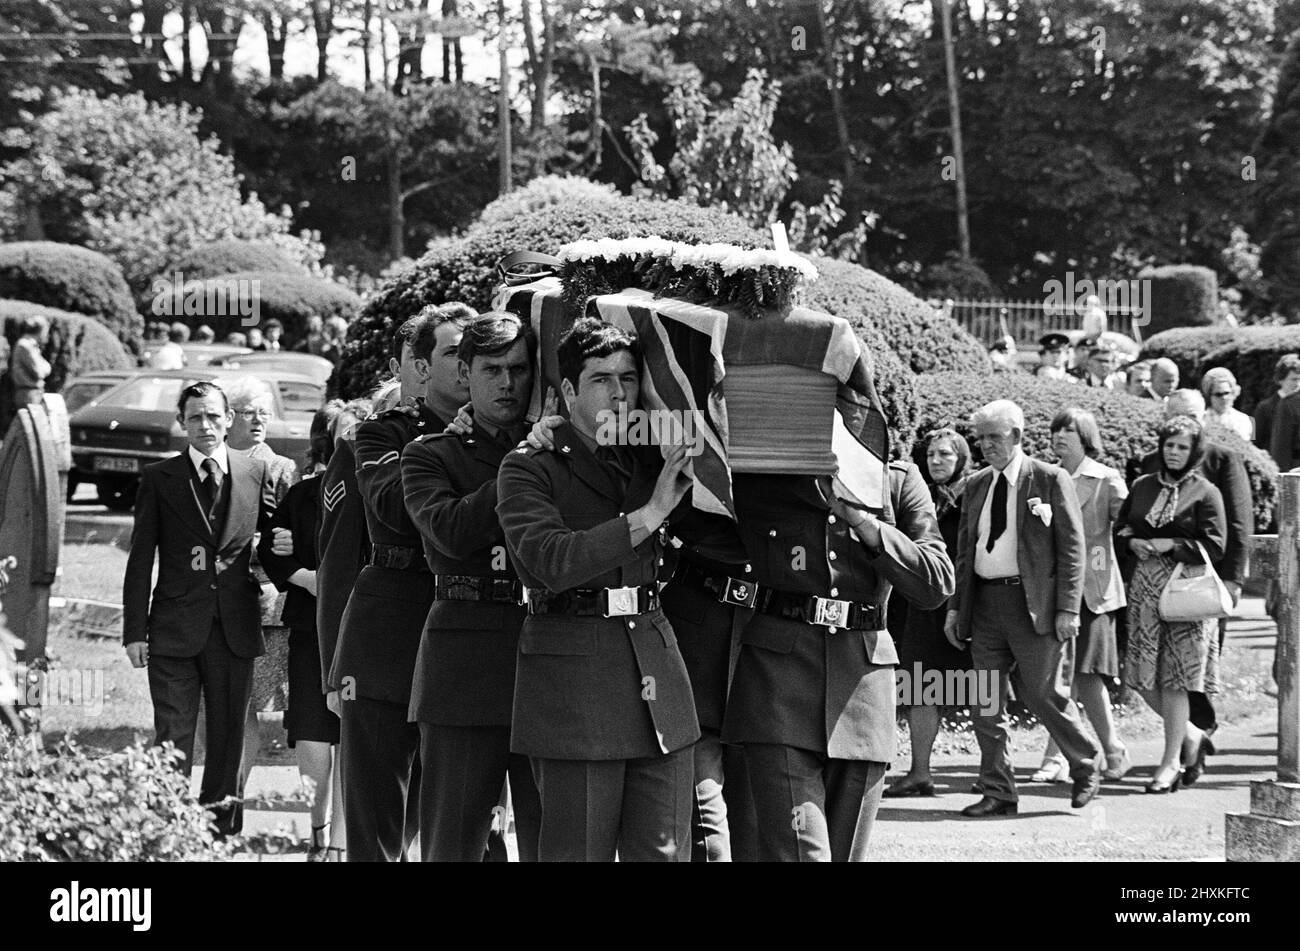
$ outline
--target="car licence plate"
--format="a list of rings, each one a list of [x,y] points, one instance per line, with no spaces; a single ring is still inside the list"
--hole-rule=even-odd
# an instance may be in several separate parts
[[[129,457],[107,457],[97,456],[94,460],[94,471],[108,472],[129,473],[139,473],[139,460]]]

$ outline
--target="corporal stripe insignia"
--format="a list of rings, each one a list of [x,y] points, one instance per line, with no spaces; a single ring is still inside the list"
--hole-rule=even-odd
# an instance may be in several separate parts
[[[325,508],[329,511],[333,511],[336,506],[343,500],[346,495],[346,482],[340,481],[331,486],[324,486],[322,495]]]
[[[400,458],[399,452],[395,450],[391,450],[375,460],[367,460],[362,463],[361,468],[366,468],[379,465],[398,462]]]

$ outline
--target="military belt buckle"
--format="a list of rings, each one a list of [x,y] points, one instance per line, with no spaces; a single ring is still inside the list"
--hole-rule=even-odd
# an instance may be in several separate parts
[[[719,598],[720,602],[746,608],[753,608],[756,604],[758,593],[758,584],[728,577]]]
[[[846,627],[849,621],[850,602],[846,600],[838,600],[820,597],[815,597],[814,602],[814,616],[810,623],[831,627]]]
[[[603,616],[607,618],[629,616],[639,614],[639,588],[633,587],[608,588],[603,590],[602,596],[603,606]]]

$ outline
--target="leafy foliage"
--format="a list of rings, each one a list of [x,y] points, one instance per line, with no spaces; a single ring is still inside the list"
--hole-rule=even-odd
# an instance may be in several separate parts
[[[1179,366],[1181,386],[1196,388],[1199,384],[1201,361],[1205,354],[1235,339],[1242,334],[1251,332],[1251,328],[1235,328],[1226,326],[1176,328],[1163,331],[1144,340],[1139,356],[1140,359],[1170,358]]]
[[[819,279],[809,285],[806,292],[808,306],[847,319],[857,327],[872,326],[896,353],[904,366],[914,373],[961,371],[976,374],[989,372],[989,363],[983,347],[959,325],[902,288],[871,270],[848,262],[822,258],[812,258],[819,271]]]
[[[120,268],[104,255],[80,247],[49,242],[20,242],[0,246],[0,298],[29,301],[94,318],[113,332],[128,350],[138,354],[142,344],[143,320],[137,312]]]
[[[1274,522],[1279,486],[1279,467],[1268,452],[1255,446],[1235,433],[1221,426],[1208,425],[1205,432],[1209,438],[1240,455],[1247,471],[1252,493],[1254,528],[1255,533],[1269,533],[1277,530]]]
[[[792,146],[784,142],[778,145],[771,131],[782,85],[778,82],[768,83],[764,71],[752,68],[731,104],[715,111],[694,73],[670,90],[666,103],[674,126],[675,148],[666,175],[654,160],[650,151],[659,138],[642,118],[627,130],[642,167],[642,185],[648,193],[683,198],[706,207],[714,207],[735,213],[756,226],[773,220],[796,175]]]
[[[0,327],[6,340],[11,344],[18,339],[21,322],[31,315],[45,316],[50,325],[49,340],[41,352],[52,368],[45,387],[47,392],[59,392],[66,381],[80,374],[103,369],[121,369],[134,367],[135,362],[112,333],[93,318],[23,301],[0,300]]]
[[[972,261],[963,260],[957,252],[948,252],[942,261],[928,266],[922,270],[918,282],[922,293],[929,298],[963,300],[989,300],[1001,295],[984,269]]]
[[[1216,275],[1210,268],[1191,265],[1170,265],[1161,267],[1145,269],[1138,274],[1138,280],[1149,281],[1150,331],[1155,332],[1178,327],[1210,326],[1216,323],[1219,310]]]
[[[0,180],[41,223],[52,238],[88,246],[116,260],[133,290],[140,294],[176,255],[218,239],[235,238],[270,241],[309,267],[317,266],[323,250],[314,234],[292,235],[289,212],[272,213],[252,194],[243,199],[232,159],[220,152],[217,139],[199,137],[200,114],[186,106],[149,103],[141,93],[103,98],[74,89],[59,96],[53,109],[35,120],[29,133],[31,146],[23,156],[0,168]]]
[[[299,275],[306,274],[305,268],[273,243],[227,239],[193,248],[173,259],[161,276],[169,277],[179,271],[185,280],[209,278],[244,271],[276,272]]]
[[[173,765],[181,755],[171,747],[146,747],[140,742],[119,752],[94,757],[69,738],[52,751],[37,751],[0,733],[0,861],[199,861],[230,856],[231,846],[216,839],[209,812],[190,795],[188,778]]]
[[[546,175],[534,179],[525,185],[495,199],[484,208],[477,222],[480,226],[505,224],[521,215],[549,207],[566,205],[571,202],[583,203],[619,200],[620,196],[612,186],[573,175]]]
[[[202,282],[204,303],[210,299],[217,304],[215,311],[204,310],[197,314],[177,314],[165,319],[182,321],[193,328],[205,323],[212,327],[220,339],[229,332],[242,329],[238,309],[229,305],[224,290],[232,286],[241,286],[256,294],[259,309],[258,318],[263,323],[272,318],[278,319],[284,327],[284,344],[290,348],[306,336],[306,320],[313,315],[326,319],[337,316],[351,322],[361,310],[361,299],[343,285],[308,275],[271,271],[242,271],[207,279]],[[170,282],[159,280],[159,295],[172,294]],[[189,295],[188,286],[182,293]]]
[[[1272,114],[1259,142],[1262,164],[1258,170],[1259,182],[1255,198],[1256,222],[1255,231],[1260,240],[1259,264],[1269,283],[1272,298],[1286,313],[1290,322],[1300,321],[1300,241],[1295,222],[1295,209],[1300,206],[1300,31],[1292,37],[1286,50],[1274,97]]]

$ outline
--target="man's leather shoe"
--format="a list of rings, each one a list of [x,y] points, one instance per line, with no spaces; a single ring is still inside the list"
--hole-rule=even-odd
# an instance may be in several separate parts
[[[1072,786],[1072,792],[1071,807],[1077,809],[1085,807],[1099,792],[1101,780],[1101,771],[1094,766],[1088,776],[1075,779]]]
[[[1018,806],[1016,802],[1001,800],[986,796],[978,802],[961,810],[962,816],[977,818],[1017,814]]]

